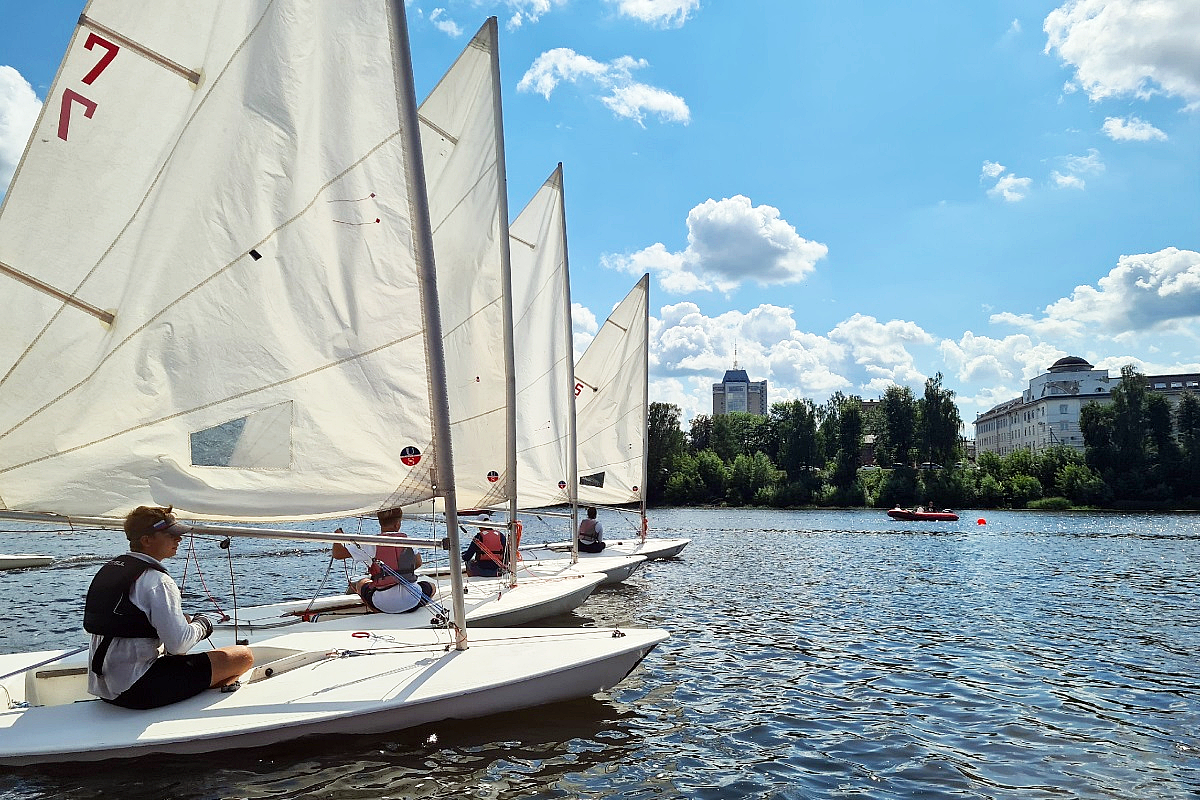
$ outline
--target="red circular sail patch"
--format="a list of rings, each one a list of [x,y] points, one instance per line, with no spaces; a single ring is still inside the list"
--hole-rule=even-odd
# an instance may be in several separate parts
[[[420,450],[413,446],[407,446],[402,449],[400,454],[402,463],[408,466],[414,466],[420,462],[422,456]]]
[[[560,490],[564,490],[567,486],[567,482],[564,480],[560,480],[558,483],[558,487]]]
[[[487,481],[494,483],[499,480],[499,475],[497,471],[493,470],[488,472],[487,477]]]

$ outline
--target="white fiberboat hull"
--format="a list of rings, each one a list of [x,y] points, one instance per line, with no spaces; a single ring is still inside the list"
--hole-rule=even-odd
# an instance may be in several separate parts
[[[580,564],[595,558],[617,555],[629,555],[642,556],[649,560],[657,560],[677,557],[690,542],[689,538],[664,538],[648,537],[644,540],[636,537],[615,540],[605,539],[605,549],[598,554],[579,552]],[[523,546],[523,552],[532,552],[535,556],[541,549],[556,552],[570,552],[572,544],[569,540],[541,545]]]
[[[605,576],[601,585],[610,585],[622,582],[632,576],[647,561],[643,556],[598,554],[596,558],[590,558],[585,562],[581,553],[579,563],[573,563],[568,553],[565,557],[557,554],[549,553],[542,555],[524,552],[518,567],[518,579],[529,576],[542,578],[553,577],[560,577],[578,572],[600,572]]]
[[[536,551],[526,556],[522,548],[522,557],[518,563],[517,574],[518,583],[526,579],[559,578],[580,574],[597,573],[604,575],[601,585],[610,585],[622,582],[632,576],[647,560],[641,556],[599,554],[599,558],[589,559],[585,565],[581,559],[579,563],[572,562],[570,556],[543,550],[540,554]],[[447,574],[448,566],[441,565],[417,570],[420,575],[438,576]]]
[[[239,640],[250,634],[267,635],[295,626],[297,631],[314,629],[383,631],[431,628],[434,612],[429,606],[411,612],[399,614],[368,613],[357,595],[346,594],[237,609],[236,625],[233,620],[217,624],[212,640],[219,646],[232,643],[235,630]],[[603,573],[575,573],[554,578],[526,580],[511,588],[503,579],[467,578],[465,601],[467,622],[472,627],[510,627],[568,613],[581,605],[604,578]],[[437,592],[434,599],[444,607],[449,607],[449,589]]]
[[[255,645],[256,667],[242,679],[242,688],[230,694],[211,689],[182,702],[152,710],[134,711],[113,706],[86,695],[86,653],[6,678],[1,684],[15,706],[0,711],[0,763],[15,765],[93,761],[155,753],[199,753],[263,746],[313,735],[390,732],[441,720],[471,718],[588,696],[615,686],[668,634],[658,629],[586,629],[475,630],[468,650],[456,651],[444,631],[417,630],[356,637],[350,631],[318,631],[283,634]],[[0,656],[0,675],[41,662],[52,652]]]
[[[53,557],[49,556],[30,554],[0,554],[0,570],[36,567],[48,565],[54,561]]]

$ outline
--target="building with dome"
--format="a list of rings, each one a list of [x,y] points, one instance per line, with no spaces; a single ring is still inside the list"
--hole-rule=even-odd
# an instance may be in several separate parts
[[[1055,361],[1046,372],[1032,379],[1022,395],[978,415],[974,423],[976,455],[989,451],[1003,456],[1021,448],[1035,452],[1058,445],[1066,445],[1083,452],[1084,442],[1079,423],[1080,409],[1089,402],[1110,403],[1109,392],[1118,385],[1120,377],[1111,377],[1106,369],[1095,368],[1082,357],[1068,356]],[[1148,390],[1165,393],[1175,405],[1183,391],[1200,392],[1200,374],[1145,376]]]

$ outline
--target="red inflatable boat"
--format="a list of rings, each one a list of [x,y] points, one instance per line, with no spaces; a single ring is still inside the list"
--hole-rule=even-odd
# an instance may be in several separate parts
[[[887,512],[888,516],[896,520],[917,521],[957,521],[959,516],[950,510],[936,511],[909,510],[897,507]]]

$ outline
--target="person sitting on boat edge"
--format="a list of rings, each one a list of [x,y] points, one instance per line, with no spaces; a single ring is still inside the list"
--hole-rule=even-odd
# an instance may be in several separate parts
[[[108,561],[94,576],[85,598],[84,629],[91,634],[87,691],[108,703],[132,709],[151,709],[184,700],[212,687],[236,687],[238,678],[253,666],[253,653],[247,646],[235,645],[192,654],[187,651],[213,633],[213,624],[199,613],[188,618],[183,612],[180,589],[160,562],[177,554],[179,543],[190,528],[176,521],[171,508],[140,506],[125,516],[124,528],[131,552]]]
[[[597,519],[597,510],[595,506],[587,507],[586,518],[580,523],[578,534],[579,543],[578,548],[580,552],[597,553],[604,551],[606,545],[603,541],[603,526]]]
[[[333,545],[333,558],[343,560],[349,558],[368,566],[368,576],[354,578],[350,588],[360,596],[369,611],[387,613],[404,613],[413,611],[426,603],[436,591],[434,584],[427,580],[418,581],[416,571],[423,563],[421,556],[410,547],[383,545],[358,545],[352,542],[339,543]],[[377,517],[381,535],[404,538],[405,534],[400,531],[403,513],[400,507],[378,511]],[[336,533],[345,533],[339,527]]]
[[[469,545],[461,554],[462,560],[466,567],[466,574],[470,577],[497,577],[506,571],[505,556],[508,538],[503,533],[491,528],[481,528],[476,532]],[[490,515],[485,514],[480,517],[482,521],[490,521]]]

